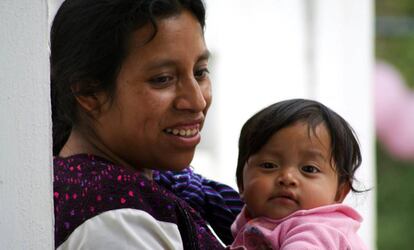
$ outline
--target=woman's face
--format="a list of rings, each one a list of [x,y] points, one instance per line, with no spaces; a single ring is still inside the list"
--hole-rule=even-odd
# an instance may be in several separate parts
[[[196,146],[200,141],[200,134],[206,114],[211,102],[211,86],[208,71],[208,61],[209,53],[206,47],[201,26],[195,17],[185,10],[179,15],[158,20],[158,31],[154,39],[145,44],[152,30],[149,25],[132,33],[129,43],[129,53],[123,63],[116,81],[116,90],[112,103],[104,101],[106,96],[99,97],[103,104],[100,113],[95,122],[95,130],[100,141],[106,149],[135,169],[149,169],[180,170],[189,165],[192,160]]]

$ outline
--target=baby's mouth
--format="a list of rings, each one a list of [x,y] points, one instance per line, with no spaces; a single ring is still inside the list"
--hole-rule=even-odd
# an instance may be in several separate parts
[[[299,204],[299,201],[298,201],[296,196],[293,193],[289,192],[282,192],[277,194],[274,196],[270,198],[273,199],[286,199],[291,201],[297,204]]]
[[[171,135],[184,137],[189,138],[193,137],[199,133],[199,130],[196,128],[186,128],[188,129],[180,128],[182,129],[174,128],[166,128],[168,129],[164,129],[164,132],[168,133],[166,134],[171,134]]]

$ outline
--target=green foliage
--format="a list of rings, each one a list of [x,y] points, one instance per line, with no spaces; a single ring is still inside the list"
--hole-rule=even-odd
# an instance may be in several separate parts
[[[413,249],[414,243],[413,231],[414,221],[414,166],[413,162],[405,162],[394,159],[389,155],[378,144],[377,149],[377,200],[378,223],[377,228],[378,231],[377,240],[379,250],[391,250],[395,249],[404,250],[409,250]]]
[[[414,16],[414,5],[412,0],[377,0],[375,1],[376,5],[376,15],[379,16]]]
[[[378,59],[383,60],[390,63],[396,67],[402,74],[404,79],[409,86],[414,87],[414,69],[413,71],[414,63],[414,33],[412,36],[402,37],[377,37],[376,42],[376,55]]]
[[[414,221],[414,162],[405,162],[392,158],[378,143],[377,148],[377,214],[378,218],[377,225],[377,242],[379,250],[391,250],[395,249],[404,250],[409,250],[413,249],[414,243],[413,231]],[[395,35],[377,34],[376,41],[376,57],[394,65],[401,73],[407,84],[414,89],[414,32]],[[407,18],[414,21],[414,1],[410,0],[376,0],[376,14],[377,18],[391,16],[396,17]],[[377,31],[381,28],[377,26]]]

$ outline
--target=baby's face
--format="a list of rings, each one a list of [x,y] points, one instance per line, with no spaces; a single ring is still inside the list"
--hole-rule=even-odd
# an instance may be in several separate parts
[[[331,163],[330,144],[331,138],[324,124],[318,125],[314,133],[308,130],[308,124],[301,122],[297,122],[292,125],[282,129],[273,135],[260,151],[249,158],[243,170],[243,187],[239,187],[243,198],[246,203],[248,211],[252,217],[262,216],[274,219],[280,219],[298,210],[315,208],[321,206],[342,202],[349,190],[345,185],[338,185],[338,176]]]

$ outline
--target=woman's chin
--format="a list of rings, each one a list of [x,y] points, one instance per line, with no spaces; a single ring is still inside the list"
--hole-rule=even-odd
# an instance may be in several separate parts
[[[168,161],[164,162],[158,166],[157,167],[158,170],[165,171],[181,171],[188,167],[192,161],[193,159],[194,153],[188,153],[187,155],[183,155],[180,157],[165,157],[165,159],[171,159]]]

